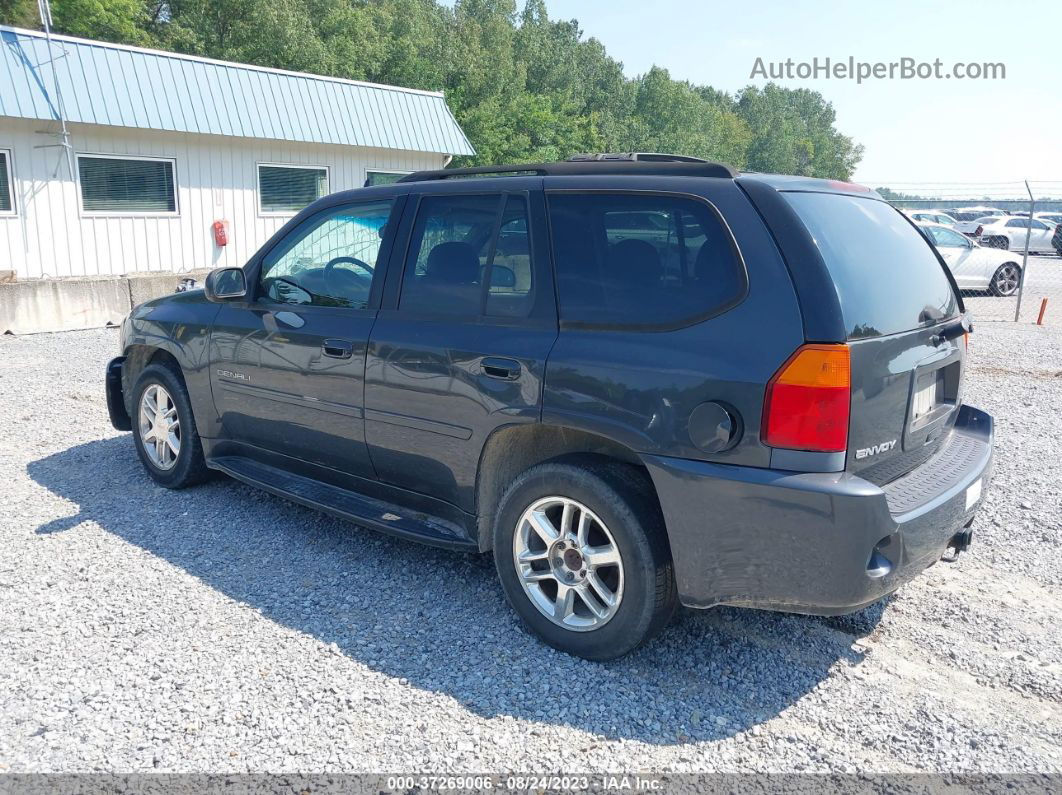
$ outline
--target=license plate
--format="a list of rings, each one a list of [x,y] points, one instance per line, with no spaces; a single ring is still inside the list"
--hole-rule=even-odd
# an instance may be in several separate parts
[[[965,509],[969,509],[980,499],[982,491],[982,480],[978,479],[976,482],[967,488],[965,498]]]
[[[938,382],[935,377],[930,383],[915,392],[913,406],[913,418],[918,419],[928,414],[937,406]]]

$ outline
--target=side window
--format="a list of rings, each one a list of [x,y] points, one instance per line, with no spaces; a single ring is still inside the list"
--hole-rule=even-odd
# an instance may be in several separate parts
[[[684,197],[607,194],[554,194],[548,199],[562,319],[569,322],[613,325],[672,326],[693,322],[741,298],[746,288],[745,273],[731,236],[716,213],[705,203]]]
[[[268,254],[263,264],[259,279],[261,295],[275,302],[308,305],[364,309],[367,305],[385,228],[392,209],[392,200],[336,208],[299,227]]]
[[[1006,226],[1016,228],[1027,228],[1029,224],[1028,220],[1015,218],[1007,221]]]
[[[947,229],[931,227],[930,230],[937,244],[944,247],[968,247],[968,240],[960,234]]]
[[[477,317],[483,314],[508,317],[524,317],[529,313],[532,294],[532,273],[528,241],[526,200],[517,194],[504,197],[500,195],[473,195],[469,196],[427,196],[421,200],[406,263],[399,305],[400,310]]]
[[[1038,220],[1033,220],[1029,222],[1032,228],[1039,230],[1045,230],[1049,228],[1046,224]]]

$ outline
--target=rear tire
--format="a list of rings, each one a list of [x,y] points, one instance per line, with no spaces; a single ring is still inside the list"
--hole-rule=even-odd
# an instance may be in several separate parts
[[[517,478],[501,499],[495,519],[493,539],[495,563],[507,599],[528,628],[555,649],[591,660],[604,661],[624,656],[659,632],[672,618],[678,603],[671,556],[660,511],[648,477],[631,465],[586,458],[536,465]]]
[[[997,268],[989,283],[989,289],[992,294],[999,297],[1007,297],[1015,295],[1021,282],[1021,267],[1015,263],[1004,263]]]
[[[174,368],[156,362],[144,368],[134,385],[131,417],[134,442],[137,453],[149,476],[158,484],[170,489],[180,489],[203,482],[210,476],[210,470],[206,467],[203,451],[183,378]]]

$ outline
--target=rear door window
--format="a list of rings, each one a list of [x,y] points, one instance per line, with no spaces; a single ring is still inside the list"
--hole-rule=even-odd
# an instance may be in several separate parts
[[[932,248],[904,216],[886,203],[878,200],[839,194],[787,192],[784,196],[800,217],[815,241],[836,286],[850,338],[888,335],[936,323],[958,313],[958,300],[944,269]]]
[[[548,198],[562,322],[576,325],[657,328],[675,328],[691,324],[736,304],[744,295],[747,285],[746,274],[732,237],[715,210],[707,203],[683,196],[600,193],[585,194],[558,192]]]
[[[529,314],[533,298],[533,272],[528,233],[528,212],[526,196],[520,194],[426,196],[421,201],[407,261],[399,305],[401,310],[435,315],[486,316],[522,318]]]

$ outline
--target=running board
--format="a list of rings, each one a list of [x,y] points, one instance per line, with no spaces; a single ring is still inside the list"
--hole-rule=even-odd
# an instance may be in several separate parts
[[[457,524],[437,517],[414,511],[380,500],[267,465],[242,456],[222,456],[208,459],[207,465],[236,479],[302,505],[322,511],[342,519],[392,535],[436,546],[464,551],[478,551],[477,543],[469,539]]]

